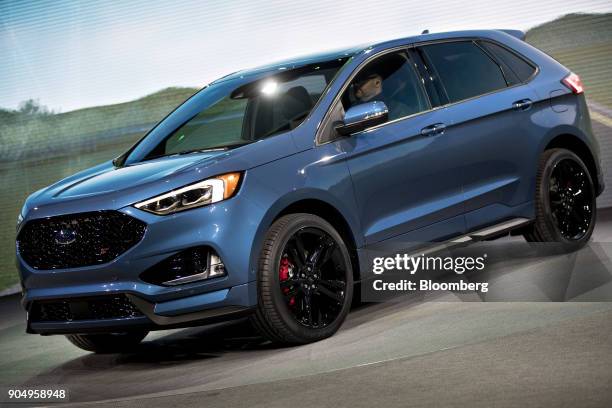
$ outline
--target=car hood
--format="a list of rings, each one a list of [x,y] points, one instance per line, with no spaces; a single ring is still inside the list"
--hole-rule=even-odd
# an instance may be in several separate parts
[[[280,137],[275,140],[264,140],[232,150],[222,151],[214,151],[166,157],[137,163],[122,167],[116,167],[109,161],[66,178],[31,195],[28,199],[22,211],[27,218],[37,218],[79,212],[119,209],[154,196],[222,173],[245,170],[293,153],[296,148],[288,133],[287,137]]]
[[[95,195],[101,195],[119,190],[129,189],[134,186],[139,186],[164,179],[189,168],[196,163],[205,163],[220,154],[212,153],[197,157],[176,157],[154,160],[123,167],[116,167],[110,162],[63,180],[53,186],[48,192],[54,198],[65,198]]]

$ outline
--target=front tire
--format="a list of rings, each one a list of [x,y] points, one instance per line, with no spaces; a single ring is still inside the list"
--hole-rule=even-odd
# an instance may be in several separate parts
[[[578,249],[585,245],[591,237],[595,224],[596,213],[595,190],[592,177],[583,161],[574,153],[566,149],[556,148],[545,151],[542,155],[536,179],[536,216],[535,223],[525,234],[526,240],[530,242],[554,242],[554,251],[570,252]]]
[[[258,275],[258,306],[251,320],[260,333],[273,342],[284,344],[305,344],[326,338],[334,334],[340,327],[349,311],[353,293],[353,275],[350,256],[341,236],[328,222],[314,215],[302,213],[285,215],[273,223],[266,235],[260,257]]]
[[[146,336],[149,333],[146,331],[138,331],[134,332],[113,333],[103,334],[76,334],[66,335],[66,338],[74,345],[84,350],[96,353],[119,353],[133,350]]]

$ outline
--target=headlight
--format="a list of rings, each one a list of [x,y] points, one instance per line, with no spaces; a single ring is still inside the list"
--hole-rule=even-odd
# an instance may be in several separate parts
[[[199,182],[177,189],[141,202],[134,204],[136,208],[159,215],[165,215],[218,202],[232,197],[237,191],[241,177],[241,173],[234,172],[225,174]]]

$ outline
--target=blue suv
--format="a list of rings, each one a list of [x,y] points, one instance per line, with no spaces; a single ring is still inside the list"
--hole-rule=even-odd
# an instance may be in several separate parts
[[[338,330],[350,308],[355,283],[373,276],[365,251],[380,245],[402,242],[447,244],[486,240],[511,232],[524,235],[529,242],[556,242],[565,250],[574,250],[588,242],[595,224],[595,199],[604,189],[595,140],[580,78],[542,52],[524,42],[520,31],[486,30],[422,35],[236,72],[211,83],[178,107],[120,157],[69,177],[29,196],[19,217],[16,245],[29,333],[64,334],[78,347],[95,352],[121,351],[139,343],[150,330],[190,326],[247,315],[264,336],[275,342],[298,344],[326,338]]]

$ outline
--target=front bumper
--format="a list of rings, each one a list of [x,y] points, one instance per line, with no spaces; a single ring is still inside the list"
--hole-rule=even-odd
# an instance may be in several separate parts
[[[253,310],[252,302],[256,297],[256,281],[236,286],[231,288],[164,302],[150,302],[132,293],[119,293],[126,296],[140,313],[134,316],[114,318],[92,318],[50,321],[32,320],[32,309],[37,301],[28,301],[28,311],[27,332],[45,335],[54,334],[97,333],[137,330],[159,330],[203,324],[243,317],[249,315]],[[77,301],[84,298],[76,297],[74,298],[62,298],[63,301]],[[115,295],[103,295],[87,298],[90,300]],[[71,303],[87,303],[87,299],[82,302]]]
[[[69,321],[35,321],[28,312],[28,331],[32,333],[53,334],[124,331],[131,329],[143,329],[152,330],[194,325],[248,314],[257,303],[255,263],[250,259],[253,255],[253,244],[260,217],[260,209],[243,198],[229,200],[212,205],[163,217],[158,216],[129,207],[117,210],[143,221],[148,225],[141,241],[110,262],[98,265],[66,269],[38,270],[31,267],[17,254],[17,265],[20,272],[23,290],[22,305],[29,313],[35,303],[55,300],[59,301],[122,294],[128,296],[141,312],[142,316],[116,319],[73,319]],[[227,272],[226,276],[174,286],[160,286],[141,280],[141,274],[153,266],[181,251],[196,246],[207,246],[213,249],[223,261]],[[48,213],[43,216],[54,216]]]

